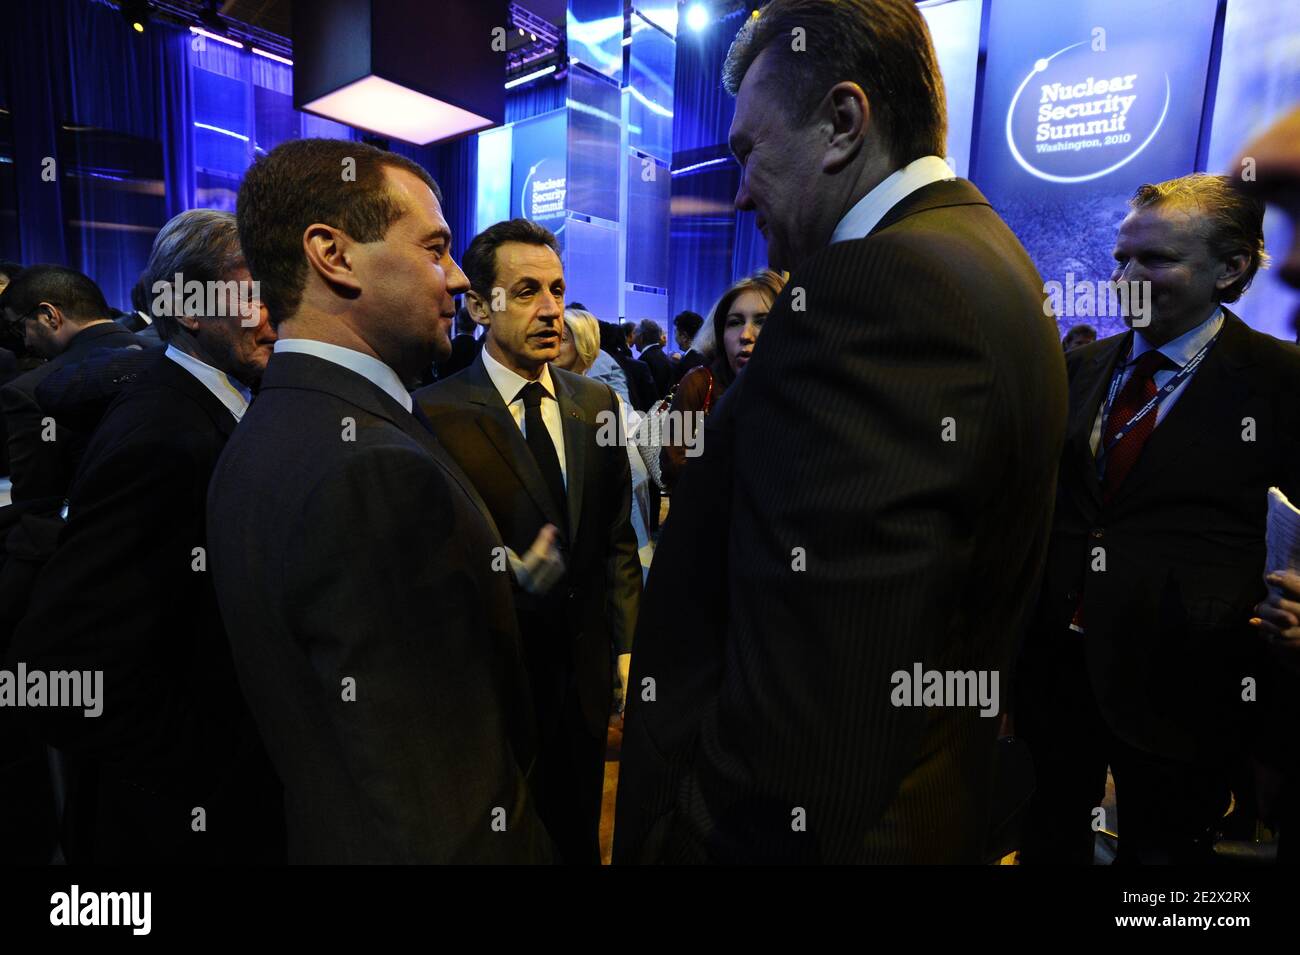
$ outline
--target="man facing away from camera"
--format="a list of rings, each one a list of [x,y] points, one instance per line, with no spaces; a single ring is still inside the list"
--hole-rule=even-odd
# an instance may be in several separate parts
[[[743,26],[728,55],[724,77],[737,102],[730,145],[743,170],[735,206],[755,212],[774,269],[792,273],[767,318],[762,347],[705,422],[702,457],[685,473],[656,553],[636,639],[615,833],[617,859],[719,862],[980,862],[985,855],[998,720],[971,700],[930,707],[896,694],[897,675],[923,670],[992,679],[1005,672],[1026,618],[1045,548],[1066,405],[1062,355],[1053,321],[1043,313],[1043,282],[1018,241],[974,186],[946,166],[943,87],[926,25],[911,0],[773,0]],[[688,591],[710,595],[684,622],[671,596]],[[653,680],[653,702],[639,687]]]

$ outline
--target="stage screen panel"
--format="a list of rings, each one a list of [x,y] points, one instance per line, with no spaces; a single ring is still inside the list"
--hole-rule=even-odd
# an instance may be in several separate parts
[[[1277,3],[1273,0],[1230,0],[1227,6],[1206,171],[1240,175],[1243,169],[1232,165],[1247,143],[1289,109],[1300,104],[1300,4]],[[1290,341],[1296,340],[1295,320],[1300,295],[1280,281],[1275,266],[1258,273],[1245,297],[1229,307],[1254,328]],[[1283,255],[1291,239],[1291,226],[1280,211],[1270,207],[1265,218],[1265,247],[1275,257]]]
[[[1138,186],[1194,171],[1216,7],[1215,0],[1094,0],[1072,4],[1044,4],[1036,0],[991,0],[981,122],[972,178],[1022,241],[1047,282],[1107,281],[1112,271],[1112,252],[1117,228],[1127,212],[1127,200]],[[1062,330],[1082,321],[1094,325],[1102,336],[1124,330],[1120,317],[1092,315],[1071,306],[1058,320]]]
[[[927,22],[944,82],[948,121],[947,157],[958,176],[968,177],[976,82],[979,54],[981,0],[930,0],[917,5]]]
[[[558,110],[514,124],[512,136],[512,186],[510,194],[511,218],[526,218],[546,226],[559,236],[564,225],[567,206],[567,168],[566,164],[567,110]]]

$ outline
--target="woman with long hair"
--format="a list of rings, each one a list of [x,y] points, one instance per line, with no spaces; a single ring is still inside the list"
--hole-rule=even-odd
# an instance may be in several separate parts
[[[692,369],[682,379],[672,400],[670,411],[684,413],[673,417],[697,425],[730,386],[750,359],[768,313],[787,281],[781,274],[770,270],[762,270],[737,282],[726,291],[713,308],[710,321],[705,325],[696,341],[711,333],[714,355],[712,362]],[[664,485],[670,490],[689,460],[684,443],[663,446],[659,456]],[[684,412],[693,412],[686,418]]]

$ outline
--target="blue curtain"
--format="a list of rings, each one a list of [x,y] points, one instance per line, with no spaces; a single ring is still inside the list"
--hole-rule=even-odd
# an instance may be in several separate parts
[[[567,82],[550,76],[511,90],[506,91],[505,116],[505,123],[511,123],[560,108],[566,105]]]
[[[722,66],[728,49],[747,12],[743,10],[714,21],[702,32],[683,30],[677,35],[674,101],[674,143],[669,293],[671,314],[688,309],[707,315],[713,304],[736,279],[766,265],[766,242],[754,225],[753,213],[738,213],[732,204],[738,184],[738,170],[727,145],[729,127],[734,113],[734,100],[722,88]]]

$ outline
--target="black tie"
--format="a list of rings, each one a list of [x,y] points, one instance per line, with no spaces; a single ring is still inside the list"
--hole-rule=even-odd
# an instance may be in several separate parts
[[[551,492],[560,514],[565,516],[566,510],[565,488],[561,469],[556,451],[542,416],[541,402],[545,394],[543,386],[538,382],[531,382],[520,390],[516,398],[522,398],[525,406],[525,440]]]

